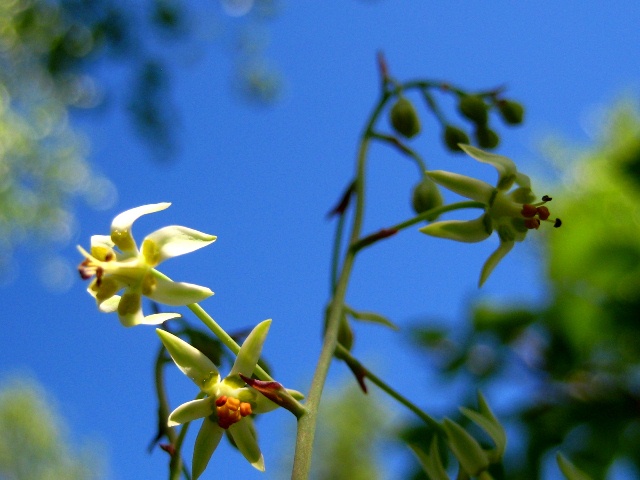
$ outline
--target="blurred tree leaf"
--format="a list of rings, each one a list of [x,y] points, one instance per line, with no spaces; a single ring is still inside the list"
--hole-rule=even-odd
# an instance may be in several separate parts
[[[374,480],[382,478],[376,456],[376,438],[381,438],[385,417],[384,413],[371,397],[363,393],[350,381],[347,386],[323,400],[319,415],[318,440],[314,452],[314,458],[311,479],[316,480]]]
[[[4,480],[44,480],[48,479],[85,480],[104,478],[98,452],[85,449],[78,453],[74,452],[68,444],[65,425],[51,406],[51,400],[40,387],[32,381],[20,380],[4,381],[4,384],[0,390],[0,477]]]

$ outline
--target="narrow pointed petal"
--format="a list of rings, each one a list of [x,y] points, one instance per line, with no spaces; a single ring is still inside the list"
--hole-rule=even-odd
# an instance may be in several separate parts
[[[217,447],[224,432],[222,428],[208,418],[205,418],[196,439],[194,447],[192,465],[192,472],[193,480],[197,480],[205,470],[212,455]]]
[[[446,171],[438,170],[428,171],[427,174],[432,180],[448,189],[465,197],[473,200],[488,204],[494,192],[495,188],[486,182],[470,177]]]
[[[158,325],[163,323],[168,320],[181,317],[181,315],[177,313],[160,313],[158,314],[154,314],[143,317],[139,324],[150,325]]]
[[[211,397],[206,397],[206,398],[190,401],[183,404],[176,408],[169,416],[167,426],[171,427],[189,422],[199,418],[207,417],[212,414],[214,410]]]
[[[211,361],[211,360],[198,350],[178,337],[170,333],[160,329],[155,330],[176,364],[184,374],[188,377],[203,391],[214,387],[219,381],[220,376],[217,368]]]
[[[148,294],[148,297],[158,302],[166,305],[177,306],[188,305],[193,303],[197,303],[215,294],[209,288],[193,284],[181,282],[176,282],[160,277],[154,277],[156,282],[153,291]]]
[[[516,180],[518,175],[517,168],[514,162],[507,157],[487,152],[473,146],[460,144],[459,146],[469,155],[480,162],[489,164],[495,167],[498,171],[499,177],[498,184],[498,188],[502,190],[508,190]],[[527,177],[521,174],[519,175]]]
[[[128,210],[116,216],[112,222],[111,227],[111,238],[114,244],[125,253],[137,253],[137,248],[131,232],[132,224],[140,217],[146,214],[153,213],[166,209],[172,204],[169,203],[152,204],[145,205]]]
[[[230,378],[241,373],[247,377],[251,377],[261,354],[262,348],[268,332],[271,323],[271,319],[267,319],[256,326],[245,340],[242,345],[229,375]]]
[[[264,459],[257,442],[255,429],[254,429],[252,420],[248,417],[230,426],[228,430],[241,453],[251,464],[255,468],[261,471],[265,471]]]
[[[156,265],[169,258],[189,253],[206,246],[215,241],[217,237],[185,227],[179,226],[168,226],[155,231],[146,237],[141,248],[142,252],[149,264]]]
[[[476,219],[467,221],[459,221],[455,220],[436,222],[428,225],[419,229],[421,232],[432,236],[470,243],[474,243],[482,241],[486,239],[490,236],[491,232],[487,230],[486,222],[484,215]]]
[[[499,247],[490,256],[485,263],[482,269],[480,277],[478,286],[481,287],[485,282],[494,269],[500,261],[511,250],[516,243],[513,241],[501,241]]]

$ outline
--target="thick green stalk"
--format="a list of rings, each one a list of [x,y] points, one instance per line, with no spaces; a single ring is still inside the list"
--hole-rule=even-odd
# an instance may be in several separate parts
[[[330,307],[321,351],[305,406],[308,412],[298,419],[296,446],[291,480],[305,480],[309,477],[319,404],[327,374],[336,348],[340,322],[350,276],[352,270],[356,252],[349,249],[346,253],[342,268]],[[358,173],[355,185],[355,190],[357,201],[351,238],[352,242],[358,238],[362,223],[363,210],[362,206],[364,189],[363,180],[364,165],[369,141],[365,138],[361,144],[358,160]]]

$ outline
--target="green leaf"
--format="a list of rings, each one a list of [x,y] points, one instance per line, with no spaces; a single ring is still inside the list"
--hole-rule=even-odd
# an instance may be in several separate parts
[[[475,423],[486,432],[496,445],[496,461],[503,456],[506,447],[507,437],[504,429],[489,407],[481,393],[478,392],[479,413],[464,407],[460,407],[460,411],[468,418]]]
[[[592,480],[591,477],[576,467],[565,457],[561,453],[557,453],[556,459],[561,471],[568,480]]]
[[[442,465],[440,453],[438,447],[438,441],[436,436],[434,436],[431,443],[430,450],[428,455],[418,447],[415,445],[409,445],[415,455],[419,461],[424,471],[428,476],[430,480],[449,480],[449,478],[443,465]]]
[[[449,446],[460,463],[461,467],[468,473],[472,475],[477,475],[488,468],[489,464],[489,458],[478,442],[461,426],[446,417],[443,421],[443,426],[448,438]]]
[[[346,311],[353,319],[365,322],[374,323],[382,325],[390,328],[394,330],[399,330],[399,327],[387,318],[379,314],[373,312],[363,311],[357,311],[347,306],[344,307]]]

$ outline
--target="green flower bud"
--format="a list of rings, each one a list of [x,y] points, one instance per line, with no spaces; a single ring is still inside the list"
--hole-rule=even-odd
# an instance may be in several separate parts
[[[420,132],[421,128],[419,117],[412,103],[406,97],[400,97],[390,110],[390,121],[395,131],[403,136],[407,138],[412,138]]]
[[[480,96],[472,95],[461,96],[458,108],[461,114],[479,126],[483,126],[486,125],[488,118],[488,109],[486,104]]]
[[[524,107],[519,103],[514,101],[506,100],[500,100],[497,105],[500,113],[503,119],[507,124],[512,125],[517,125],[522,123],[524,114]]]
[[[499,143],[499,137],[496,132],[485,126],[479,126],[475,132],[475,137],[477,142],[480,147],[488,149],[492,149],[496,147]]]
[[[456,152],[462,152],[462,149],[457,145],[461,143],[468,144],[469,142],[469,138],[465,131],[461,129],[451,125],[447,125],[444,132],[443,139],[446,146],[449,150]]]
[[[413,188],[412,199],[412,205],[415,212],[419,214],[440,206],[444,203],[438,186],[430,177],[426,176]],[[429,221],[434,221],[439,215],[432,215],[426,218]]]

